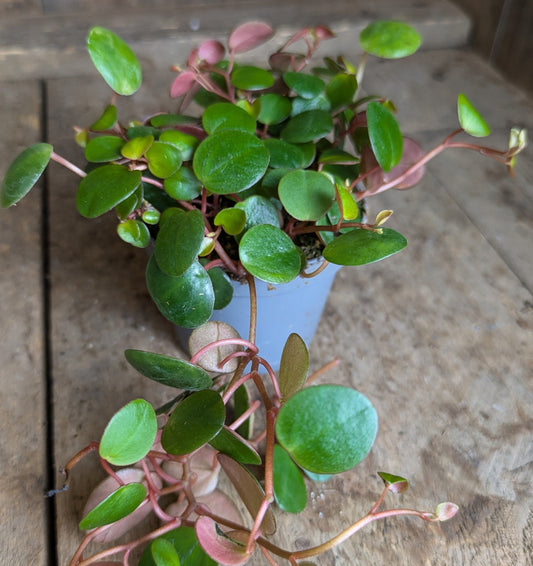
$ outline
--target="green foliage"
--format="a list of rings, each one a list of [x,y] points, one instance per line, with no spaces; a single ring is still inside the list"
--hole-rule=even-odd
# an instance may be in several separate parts
[[[402,156],[403,150],[403,140],[400,129],[392,113],[383,105],[377,102],[370,102],[367,108],[367,114],[368,132],[373,151],[377,161],[385,173],[398,164]]]
[[[113,523],[125,517],[134,511],[142,502],[146,496],[147,490],[142,484],[136,483],[130,483],[120,487],[101,502],[84,517],[79,524],[79,528],[83,530],[88,530]]]
[[[421,38],[417,31],[409,25],[402,22],[388,21],[378,21],[370,24],[360,33],[360,44],[365,51],[371,54],[382,58],[393,59],[405,57],[414,53],[419,47],[421,43]]]
[[[108,85],[116,92],[121,95],[130,95],[137,91],[142,81],[142,73],[136,56],[128,45],[114,33],[102,27],[93,27],[88,34],[87,46],[91,60]]]
[[[225,413],[225,407],[219,394],[211,390],[204,390],[193,393],[182,401],[173,412],[162,432],[161,441],[163,447],[169,454],[189,454],[213,439],[221,430],[224,423]]]
[[[100,456],[112,464],[120,466],[130,465],[144,458],[152,446],[157,432],[157,421],[153,407],[146,400],[138,399],[129,403],[114,415],[107,425],[101,440],[99,450]]]
[[[469,134],[475,137],[487,137],[490,133],[490,128],[480,114],[464,94],[459,94],[457,103],[458,109],[458,116],[461,127]]]
[[[15,204],[23,198],[33,187],[38,181],[49,162],[54,148],[50,144],[42,143],[38,143],[27,148],[18,155],[10,165],[6,173],[0,189],[0,204],[2,208],[6,208]]]
[[[298,334],[292,333],[289,336],[283,350],[280,364],[279,377],[279,387],[283,401],[288,399],[302,388],[305,383],[309,369],[309,353],[306,344]]]
[[[306,489],[302,474],[287,452],[280,446],[276,444],[274,448],[273,473],[273,482],[275,498],[277,503],[282,510],[292,513],[299,513],[305,509],[307,502],[307,496]]]
[[[369,400],[357,391],[347,387],[332,385],[321,385],[306,388],[293,395],[281,408],[276,424],[276,433],[279,443],[290,455],[298,465],[312,472],[322,474],[331,474],[346,471],[357,465],[368,453],[373,444],[377,431],[377,414]]]

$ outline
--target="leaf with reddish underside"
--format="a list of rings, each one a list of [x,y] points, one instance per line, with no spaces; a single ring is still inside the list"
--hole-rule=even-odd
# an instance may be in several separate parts
[[[196,77],[194,72],[190,71],[183,71],[176,77],[172,83],[170,90],[170,97],[175,98],[181,96],[189,92],[192,87],[196,84]]]
[[[269,40],[273,34],[273,30],[268,24],[261,22],[249,22],[236,27],[230,35],[228,43],[230,50],[234,53],[241,53],[252,49]]]
[[[255,543],[250,551],[246,552],[246,541],[248,534],[243,531],[233,531],[229,533],[224,533],[212,519],[206,516],[204,516],[197,520],[195,527],[196,534],[201,546],[208,555],[219,563],[225,566],[239,566],[246,563],[255,548]]]
[[[265,496],[264,492],[258,481],[247,469],[227,455],[220,453],[217,457],[224,471],[236,489],[245,506],[253,517],[256,516],[263,501]],[[261,525],[261,530],[266,536],[270,536],[275,533],[276,529],[275,519],[272,510],[268,508]]]
[[[210,64],[215,64],[221,61],[225,53],[225,49],[223,45],[219,42],[215,40],[208,40],[203,42],[198,49],[197,55],[200,59],[205,61]]]
[[[378,474],[385,483],[389,491],[399,494],[405,492],[409,488],[409,484],[408,480],[400,476],[395,475],[385,472],[378,472]]]

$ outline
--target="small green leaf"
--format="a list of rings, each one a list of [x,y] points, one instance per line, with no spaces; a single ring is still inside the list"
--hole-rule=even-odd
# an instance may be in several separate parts
[[[180,566],[180,561],[178,553],[172,544],[168,541],[162,538],[155,539],[151,546],[151,550],[153,558],[157,566]]]
[[[157,421],[154,409],[148,402],[142,399],[137,399],[129,403],[116,413],[109,422],[103,434],[99,448],[99,453],[102,458],[115,465],[122,466],[133,464],[144,458],[153,445],[157,431]]]
[[[248,392],[245,385],[241,385],[236,391],[233,397],[235,418],[239,417],[249,409],[250,403]],[[253,414],[246,421],[237,428],[237,433],[241,435],[243,438],[250,439],[253,427]]]
[[[151,238],[150,233],[146,225],[141,220],[128,219],[118,224],[117,228],[117,232],[120,238],[127,243],[136,247],[145,248],[149,245]]]
[[[342,204],[343,218],[345,220],[355,220],[359,215],[359,208],[354,198],[353,194],[349,191],[342,185],[337,185],[337,190]]]
[[[108,105],[100,117],[90,127],[91,130],[96,131],[103,131],[111,129],[115,124],[117,120],[117,110],[116,106],[112,105]]]
[[[172,175],[164,180],[163,183],[165,192],[173,198],[177,200],[191,200],[197,197],[201,192],[202,184],[189,167],[184,166],[180,168]]]
[[[403,151],[403,138],[400,129],[396,120],[390,111],[383,105],[377,102],[370,102],[367,107],[367,116],[368,132],[372,148],[379,165],[386,172],[399,163],[401,159]]]
[[[292,144],[277,138],[268,138],[263,141],[269,152],[270,158],[269,167],[278,168],[298,169],[306,166],[305,161],[306,161],[304,153],[301,149],[306,146]]]
[[[215,296],[214,307],[215,310],[219,310],[224,308],[231,303],[233,295],[233,287],[229,278],[221,268],[217,267],[209,268],[208,274],[211,280]]]
[[[316,140],[327,136],[333,128],[333,123],[330,113],[324,110],[308,110],[296,115],[291,118],[285,127],[281,132],[280,138],[290,143],[304,143]]]
[[[280,228],[280,221],[278,211],[274,204],[266,198],[259,195],[253,195],[235,204],[235,208],[244,211],[245,215],[245,223],[244,230],[246,231],[255,226],[264,224],[268,224]]]
[[[161,441],[163,447],[168,453],[178,455],[188,454],[199,448],[214,438],[223,427],[225,416],[225,408],[221,397],[217,392],[210,390],[203,390],[192,394],[184,399],[176,408],[171,415],[162,432]]]
[[[458,116],[460,124],[464,131],[475,137],[487,137],[490,133],[490,128],[480,114],[474,107],[464,94],[459,94],[457,103],[458,109]]]
[[[331,109],[331,105],[324,93],[314,98],[310,99],[306,99],[302,97],[297,97],[292,100],[292,105],[291,116],[295,116],[308,111],[315,110],[319,110],[329,113]]]
[[[303,477],[300,471],[289,455],[279,444],[274,445],[273,472],[273,476],[274,494],[278,505],[284,511],[292,513],[299,513],[305,509],[307,502],[307,496],[305,484]]]
[[[246,221],[246,215],[244,211],[239,208],[227,208],[221,210],[215,217],[214,222],[215,226],[222,226],[225,232],[230,235],[236,235],[243,231]]]
[[[140,373],[146,377],[167,386],[188,391],[198,391],[211,387],[212,381],[208,374],[201,368],[186,361],[168,356],[139,350],[127,349],[125,353],[126,360]]]
[[[94,218],[101,215],[110,210],[132,194],[137,188],[141,181],[141,171],[131,171],[123,166],[111,164],[96,168],[83,178],[79,185],[76,197],[77,208],[81,215],[87,218]]]
[[[314,98],[323,92],[325,86],[325,82],[317,76],[300,72],[287,71],[283,75],[283,80],[292,91],[303,98],[308,99]]]
[[[353,98],[357,89],[357,80],[355,76],[356,75],[341,73],[332,78],[326,88],[326,95],[330,102],[333,109],[349,105],[353,102]]]
[[[121,150],[124,145],[123,139],[117,136],[100,136],[90,140],[85,147],[85,158],[90,162],[100,163],[113,161],[121,158]]]
[[[369,264],[386,258],[398,252],[407,246],[407,241],[404,236],[391,229],[385,228],[380,229],[382,233],[363,229],[357,228],[349,232],[340,236],[329,243],[323,251],[324,258],[333,263],[352,266]]]
[[[231,81],[232,85],[239,89],[254,91],[267,89],[273,86],[274,82],[274,78],[272,74],[266,70],[259,67],[251,66],[239,66],[231,73]]]
[[[159,141],[169,143],[175,146],[180,152],[183,161],[187,161],[191,160],[194,152],[200,141],[194,136],[175,130],[167,130],[162,133],[159,138]]]
[[[238,130],[247,132],[253,134],[256,128],[256,123],[253,117],[247,112],[241,108],[233,104],[226,102],[221,102],[213,104],[206,108],[202,116],[202,123],[204,128],[207,133],[211,134],[216,131],[225,130]]]
[[[330,178],[319,172],[311,170],[296,170],[288,173],[281,179],[278,187],[279,197],[284,207],[289,214],[298,220],[317,220],[324,216],[331,207],[335,199],[335,188]]]
[[[44,143],[37,143],[23,150],[13,161],[10,165],[6,173],[0,189],[0,205],[4,208],[10,207],[20,201],[33,187],[38,181],[48,164],[50,160],[53,150],[52,145]]]
[[[384,472],[378,472],[378,474],[385,483],[390,491],[394,493],[401,493],[407,490],[409,486],[408,480],[400,476],[395,475]]]
[[[252,186],[262,178],[268,166],[269,154],[261,140],[251,133],[235,130],[225,130],[216,132],[202,141],[195,152],[193,160],[193,168],[196,175],[209,191],[219,194],[227,194],[240,192]]]
[[[298,465],[312,472],[322,474],[343,472],[356,466],[368,453],[373,444],[377,431],[377,413],[368,399],[354,389],[336,385],[320,385],[303,389],[291,397],[281,408],[276,423],[276,433],[279,443],[288,452]]]
[[[121,154],[128,159],[132,160],[136,160],[143,156],[148,149],[150,148],[154,141],[154,135],[148,135],[146,136],[139,136],[134,138],[130,140],[122,146],[121,150]]]
[[[260,110],[257,119],[260,123],[270,125],[278,124],[282,122],[290,116],[292,105],[289,98],[273,93],[262,94],[258,99],[260,106]]]
[[[213,447],[220,452],[228,455],[241,464],[261,465],[261,458],[255,449],[250,445],[234,431],[224,426],[220,431],[209,443]]]
[[[157,540],[165,540],[171,543],[176,550],[180,560],[180,566],[216,566],[216,562],[209,557],[201,547],[195,533],[194,528],[183,526],[160,535]],[[147,545],[139,561],[139,566],[159,566],[154,561],[151,549],[154,543]]]
[[[309,353],[306,345],[302,338],[296,333],[291,333],[288,338],[283,350],[280,364],[279,375],[279,386],[283,401],[285,401],[302,388],[306,381],[309,368]]]
[[[378,21],[372,23],[362,30],[360,37],[360,44],[365,51],[376,56],[389,59],[393,59],[405,57],[415,52],[419,47],[421,43],[421,38],[418,32],[413,28],[405,23],[393,21]]]
[[[288,235],[277,227],[266,224],[253,227],[244,234],[239,246],[239,255],[242,263],[246,270],[259,279],[272,283],[285,283],[291,281],[299,274],[301,262],[298,249]]]
[[[180,167],[182,163],[182,159],[181,154],[178,148],[172,144],[155,140],[146,151],[145,156],[148,161],[148,166],[151,173],[156,177],[163,179],[167,178],[174,174]]]
[[[182,276],[196,259],[203,241],[204,233],[204,222],[202,213],[198,210],[185,211],[178,208],[169,208],[162,214],[159,231],[155,244],[155,255],[158,265],[163,272],[171,276]]]
[[[80,522],[79,527],[82,530],[90,530],[105,525],[113,523],[127,516],[134,511],[142,502],[146,496],[146,489],[142,484],[136,483],[130,483],[120,487],[89,512]]]
[[[206,322],[210,317],[213,311],[214,301],[214,294],[210,278],[205,270],[198,262],[194,262],[183,275],[176,277],[166,275],[159,267],[153,255],[148,262],[146,273],[147,288],[155,304],[163,316],[175,324],[187,328],[194,328]]]
[[[91,60],[108,85],[116,92],[121,95],[130,95],[137,91],[141,84],[142,80],[141,68],[135,55],[129,46],[120,38],[112,32],[102,27],[97,26],[90,30],[87,40],[87,46]]]

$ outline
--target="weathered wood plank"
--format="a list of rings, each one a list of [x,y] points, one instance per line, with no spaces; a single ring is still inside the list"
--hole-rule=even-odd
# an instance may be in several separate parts
[[[192,44],[196,44],[207,38],[225,39],[228,32],[239,23],[251,20],[264,20],[279,28],[278,41],[282,41],[305,25],[329,24],[338,36],[329,42],[329,54],[348,53],[358,49],[357,37],[362,28],[375,19],[399,19],[409,21],[418,28],[423,37],[425,48],[445,48],[465,46],[470,27],[469,19],[456,7],[446,0],[433,0],[429,2],[418,2],[411,0],[362,1],[340,0],[327,4],[318,0],[307,0],[304,11],[298,2],[271,0],[267,3],[257,0],[232,0],[223,2],[181,2],[178,8],[175,2],[160,2],[156,8],[148,3],[125,2],[121,5],[131,6],[122,10],[119,4],[111,10],[107,1],[94,5],[86,3],[80,11],[61,11],[39,17],[13,18],[0,22],[0,75],[6,78],[74,76],[91,71],[91,64],[84,47],[87,32],[92,25],[104,25],[119,34],[141,55],[146,68],[167,69],[172,65],[186,60]]]
[[[345,362],[331,374],[331,381],[354,385],[374,401],[382,419],[377,444],[368,458],[354,471],[312,488],[311,509],[301,518],[280,517],[276,541],[285,547],[302,548],[327,539],[367,511],[381,486],[374,473],[382,469],[409,477],[414,487],[396,501],[401,505],[431,510],[435,502],[452,499],[463,509],[456,519],[441,526],[429,526],[408,520],[389,521],[369,528],[358,537],[320,559],[323,565],[382,564],[482,565],[497,564],[529,566],[533,525],[530,479],[533,456],[531,438],[533,315],[532,296],[453,198],[443,188],[447,182],[446,170],[431,167],[423,186],[410,192],[385,195],[372,207],[392,207],[397,212],[390,222],[410,239],[410,246],[397,257],[375,265],[340,272],[311,354],[314,368],[338,355]],[[146,296],[142,273],[143,254],[129,251],[114,237],[112,220],[82,221],[74,211],[75,177],[55,168],[52,177],[52,298],[57,460],[59,464],[89,441],[98,438],[109,415],[133,397],[162,398],[162,391],[139,379],[120,357],[126,346],[170,353],[176,351],[168,325],[162,321]],[[108,93],[101,84],[75,79],[50,82],[50,134],[62,150],[72,123],[85,124],[95,118]],[[75,471],[71,492],[59,497],[59,563],[64,563],[81,538],[75,529],[87,493],[96,480],[94,463],[86,462]],[[428,101],[453,96],[446,84],[431,81],[435,69],[428,58],[426,72],[414,75],[420,79],[417,120],[411,131],[437,127]],[[127,102],[122,115],[126,120],[133,106],[144,110],[166,90],[167,76],[159,82],[149,80],[139,99]],[[514,93],[484,77],[474,79],[479,88],[496,89],[508,100]],[[450,156],[449,168],[458,170],[466,165]],[[461,68],[466,77],[470,65],[465,55]],[[503,113],[487,116],[500,124]],[[396,79],[392,74],[387,77],[391,90]],[[253,566],[266,563],[258,554]],[[476,77],[477,67],[471,62],[470,74]]]
[[[3,432],[0,439],[0,507],[3,511],[0,516],[0,562],[4,564],[33,564],[43,566],[47,563],[47,549],[46,508],[44,494],[46,483],[45,399],[41,254],[41,193],[37,190],[19,206],[1,213],[0,272],[0,328],[1,396],[0,427]],[[0,83],[0,178],[5,172],[9,163],[25,146],[38,140],[40,135],[40,92],[38,83],[34,81]]]

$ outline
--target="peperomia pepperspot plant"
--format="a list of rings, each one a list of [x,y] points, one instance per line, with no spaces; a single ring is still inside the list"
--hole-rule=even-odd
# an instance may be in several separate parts
[[[458,97],[459,128],[428,153],[401,134],[391,101],[380,96],[360,96],[360,87],[368,54],[392,59],[413,54],[421,40],[412,27],[396,22],[378,22],[367,27],[359,38],[365,54],[357,68],[341,57],[308,70],[319,44],[333,35],[325,26],[303,29],[270,55],[268,69],[237,63],[236,56],[269,41],[273,30],[266,24],[255,22],[239,26],[229,37],[227,48],[217,41],[207,41],[193,51],[171,85],[171,96],[183,98],[177,113],[157,113],[139,122],[121,123],[113,102],[89,128],[78,130],[77,137],[89,164],[85,172],[55,153],[47,142],[33,145],[18,156],[6,173],[0,196],[2,207],[14,205],[34,186],[51,159],[80,175],[76,208],[89,219],[114,210],[119,219],[118,234],[126,241],[141,248],[156,240],[147,269],[148,288],[161,313],[177,324],[192,328],[190,361],[138,350],[127,350],[126,360],[144,376],[177,389],[175,397],[157,410],[141,398],[133,401],[114,414],[99,443],[92,443],[67,463],[65,474],[86,454],[97,451],[108,477],[91,495],[79,528],[88,531],[70,564],[91,564],[119,556],[128,565],[133,550],[146,544],[140,565],[244,564],[258,548],[272,565],[279,559],[302,564],[338,544],[375,519],[409,514],[427,521],[445,521],[457,512],[456,504],[441,503],[433,513],[404,509],[379,510],[387,492],[399,493],[409,487],[405,478],[380,472],[385,487],[368,514],[329,541],[306,550],[292,551],[280,548],[268,538],[277,530],[272,505],[294,514],[307,507],[305,477],[316,481],[353,468],[369,453],[377,433],[377,414],[370,401],[354,389],[336,385],[312,385],[307,346],[296,333],[288,337],[277,376],[255,345],[256,302],[254,277],[277,285],[298,277],[313,254],[338,265],[360,265],[384,259],[406,247],[405,237],[382,226],[392,211],[381,211],[372,223],[365,221],[361,201],[390,188],[405,189],[419,182],[426,162],[448,147],[475,150],[513,167],[516,154],[525,146],[525,131],[513,129],[508,150],[502,151],[455,139],[462,130],[478,138],[489,134],[488,126],[463,94]],[[111,31],[96,27],[88,35],[88,50],[97,69],[116,94],[131,95],[141,86],[141,69],[131,49]],[[230,326],[208,320],[214,310],[232,301],[227,276],[245,280],[250,287],[251,324],[248,339],[241,338]],[[111,547],[86,558],[89,542],[110,543],[151,512],[161,520],[161,526],[137,540]],[[244,521],[231,501],[215,488],[222,468],[251,516]],[[192,101],[204,109],[199,116],[184,114]],[[264,413],[263,426],[253,427],[253,416]],[[263,485],[250,470],[250,466],[260,466]],[[299,42],[305,46],[304,53],[288,51]],[[247,384],[254,384],[257,395],[252,397]]]
[[[117,108],[112,102],[90,127],[78,130],[77,141],[83,146],[88,164],[87,173],[56,154],[50,144],[39,143],[23,151],[8,169],[1,189],[0,204],[5,207],[15,204],[30,190],[51,160],[59,162],[82,177],[77,193],[77,208],[84,217],[94,218],[114,209],[119,220],[118,235],[133,246],[146,247],[153,238],[156,244],[146,272],[148,290],[163,315],[180,326],[196,328],[231,301],[232,289],[227,275],[244,280],[246,272],[272,284],[288,283],[304,271],[307,259],[315,255],[338,265],[361,265],[381,260],[405,248],[407,241],[400,233],[382,226],[392,211],[382,211],[369,223],[362,213],[362,200],[391,188],[406,189],[421,179],[425,163],[446,148],[459,147],[480,152],[513,167],[515,155],[525,146],[525,132],[513,129],[509,147],[505,152],[454,139],[462,130],[476,137],[488,135],[489,127],[464,95],[458,95],[459,128],[427,154],[411,139],[404,139],[393,113],[393,102],[381,96],[360,96],[360,88],[368,54],[391,59],[414,53],[421,42],[417,32],[403,22],[377,22],[364,29],[359,39],[365,53],[358,68],[343,58],[325,59],[322,66],[309,69],[310,62],[321,42],[333,36],[324,25],[301,30],[270,55],[268,69],[236,62],[237,56],[266,42],[274,34],[268,24],[253,22],[239,26],[229,36],[227,47],[211,39],[192,51],[184,69],[180,69],[170,88],[171,97],[182,97],[178,113],[156,113],[141,121],[119,122]],[[129,47],[112,32],[97,26],[88,33],[88,50],[94,64],[110,87],[120,95],[132,95],[141,85],[142,75],[137,59]],[[192,101],[203,107],[200,116],[184,114]],[[290,51],[297,43],[305,46],[303,53]]]

